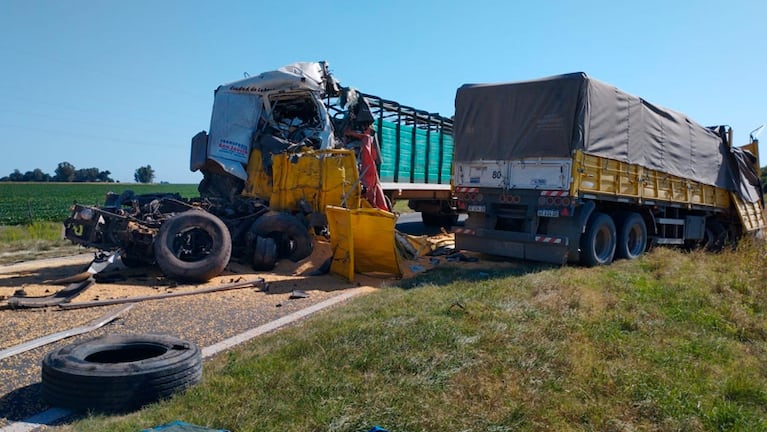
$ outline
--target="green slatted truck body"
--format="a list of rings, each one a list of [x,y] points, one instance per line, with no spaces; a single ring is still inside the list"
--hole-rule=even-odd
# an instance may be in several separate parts
[[[421,212],[425,224],[449,227],[457,221],[457,214],[451,181],[453,161],[453,123],[452,119],[406,106],[374,96],[365,94],[375,120],[374,125],[381,151],[380,179],[386,196],[393,201],[408,200],[411,209]]]

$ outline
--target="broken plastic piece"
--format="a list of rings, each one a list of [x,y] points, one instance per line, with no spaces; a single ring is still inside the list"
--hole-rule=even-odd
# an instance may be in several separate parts
[[[290,295],[288,299],[294,299],[307,298],[310,296],[305,291],[299,290],[293,290]]]
[[[195,425],[180,421],[176,421],[169,423],[140,431],[142,432],[204,432],[229,432],[229,430],[219,429],[212,429]]]

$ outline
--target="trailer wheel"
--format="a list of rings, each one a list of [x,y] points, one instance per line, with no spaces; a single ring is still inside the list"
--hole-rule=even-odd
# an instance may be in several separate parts
[[[628,212],[619,215],[616,219],[618,221],[616,249],[615,254],[616,258],[625,259],[635,259],[642,255],[646,250],[648,237],[646,225],[642,217],[638,213]]]
[[[252,266],[255,270],[268,271],[274,269],[277,259],[277,246],[275,240],[269,237],[260,237],[260,236],[255,239],[254,251],[252,257]]]
[[[586,232],[582,235],[580,243],[581,250],[580,255],[580,259],[582,264],[589,267],[600,265],[605,265],[611,263],[614,257],[616,248],[616,230],[615,225],[611,217],[607,214],[595,212],[591,216],[587,225]]]
[[[718,252],[723,250],[728,240],[728,234],[726,229],[723,224],[718,221],[710,220],[706,223],[705,232],[705,237],[703,241],[703,247],[710,252]]]
[[[202,364],[201,351],[196,345],[171,336],[146,334],[120,335],[113,334],[71,344],[48,353],[42,361],[42,382],[41,395],[44,400],[55,406],[76,410],[103,412],[126,412],[166,397],[200,382],[202,375]]]
[[[222,273],[229,261],[231,254],[232,246],[230,234],[227,228],[220,219],[209,213],[202,211],[191,210],[176,215],[161,225],[153,246],[156,261],[163,273],[170,278],[184,281],[199,282],[204,282]]]
[[[270,211],[261,216],[252,224],[248,234],[250,238],[267,237],[274,239],[277,246],[277,259],[287,258],[295,262],[307,257],[313,252],[313,242],[312,237],[308,229],[295,217],[288,213]]]
[[[451,227],[457,223],[458,219],[458,214],[426,213],[421,212],[421,215],[423,224],[427,226],[434,227],[443,227],[447,228]]]

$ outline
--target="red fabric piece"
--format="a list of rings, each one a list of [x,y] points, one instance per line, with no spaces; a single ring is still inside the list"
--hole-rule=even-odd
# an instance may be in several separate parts
[[[365,197],[373,207],[387,211],[391,211],[385,198],[376,166],[376,161],[381,159],[377,146],[374,145],[373,137],[369,129],[364,133],[360,133],[349,131],[346,132],[346,136],[360,140],[359,165],[360,163],[360,182],[365,188]]]

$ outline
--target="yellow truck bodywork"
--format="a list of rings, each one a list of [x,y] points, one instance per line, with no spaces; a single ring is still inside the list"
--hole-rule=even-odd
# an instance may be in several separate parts
[[[353,150],[307,150],[299,153],[283,153],[272,155],[272,175],[267,173],[262,162],[262,156],[260,150],[253,150],[247,166],[248,178],[242,193],[244,196],[268,199],[270,208],[277,211],[298,211],[298,202],[306,201],[314,212],[324,213],[327,206],[334,206],[355,209],[361,206],[361,191],[356,160]]]
[[[721,188],[631,164],[585,153],[579,150],[575,154],[572,170],[572,181],[569,192],[571,196],[582,196],[587,195],[615,197],[639,204],[665,203],[682,206],[686,208],[703,207],[725,211],[734,208],[737,212],[745,232],[767,228],[767,221],[764,210],[759,203],[748,203],[741,199],[737,194]]]

